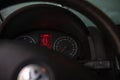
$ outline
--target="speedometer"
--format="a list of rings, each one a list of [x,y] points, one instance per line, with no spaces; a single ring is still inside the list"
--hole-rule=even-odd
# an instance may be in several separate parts
[[[64,36],[57,38],[58,39],[54,42],[53,49],[53,50],[59,52],[64,55],[70,57],[74,57],[72,56],[76,55],[78,48],[76,41],[72,38],[68,36]]]

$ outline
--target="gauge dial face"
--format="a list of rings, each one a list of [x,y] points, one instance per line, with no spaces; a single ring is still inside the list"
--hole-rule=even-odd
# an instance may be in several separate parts
[[[31,36],[25,35],[27,36],[21,36],[16,39],[19,40],[29,43],[37,44],[36,43],[36,42]]]
[[[63,37],[59,37],[55,42],[53,46],[53,50],[59,52],[64,55],[67,56],[71,57],[69,56],[73,57],[75,55],[76,55],[78,48],[77,44],[75,40],[68,36],[61,36]]]

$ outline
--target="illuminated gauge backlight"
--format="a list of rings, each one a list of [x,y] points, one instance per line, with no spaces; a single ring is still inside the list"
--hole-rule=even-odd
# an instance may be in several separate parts
[[[44,46],[48,48],[51,48],[51,35],[49,34],[40,34],[40,46]]]

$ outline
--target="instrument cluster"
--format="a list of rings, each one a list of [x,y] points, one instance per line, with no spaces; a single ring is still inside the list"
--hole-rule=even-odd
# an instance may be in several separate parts
[[[28,34],[17,37],[16,40],[24,41],[24,42],[38,45],[42,47],[45,47],[52,50],[57,52],[61,54],[62,55],[66,56],[70,58],[73,58],[79,54],[80,54],[80,45],[79,40],[78,40],[72,36],[68,34],[62,32],[48,31],[37,31],[39,32],[28,33]]]

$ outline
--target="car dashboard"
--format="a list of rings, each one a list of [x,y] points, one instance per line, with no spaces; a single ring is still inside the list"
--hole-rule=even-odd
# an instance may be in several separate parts
[[[25,43],[33,44],[38,46],[40,47],[44,47],[57,53],[78,63],[91,68],[94,70],[98,70],[98,74],[100,69],[101,70],[110,70],[111,68],[111,61],[115,61],[117,63],[116,59],[115,57],[111,59],[111,55],[112,57],[114,52],[108,51],[113,48],[108,46],[109,43],[104,36],[100,30],[95,26],[86,26],[85,22],[81,18],[78,13],[78,12],[72,9],[65,6],[60,6],[62,5],[52,3],[44,2],[26,2],[24,3],[16,4],[5,8],[1,10],[0,11],[0,31],[1,29],[0,35],[0,39],[3,40],[7,39],[12,40],[19,41]],[[120,28],[118,27],[119,28],[115,30],[119,37],[119,32]],[[100,73],[101,76],[104,76],[105,72],[104,74]],[[119,65],[114,65],[118,67],[115,68],[119,68]],[[108,57],[108,53],[110,54]],[[112,73],[109,74],[112,75]]]
[[[18,21],[14,23],[16,23],[15,25],[11,25],[11,27],[7,27],[2,30],[1,38],[4,39],[12,39],[19,40],[35,44],[40,46],[49,48],[50,49],[58,52],[69,57],[70,58],[77,60],[81,62],[84,62],[90,59],[91,54],[83,54],[85,53],[89,53],[90,50],[89,49],[87,46],[89,45],[87,39],[85,39],[88,33],[84,26],[85,26],[83,22],[77,18],[74,14],[65,10],[66,8],[62,10],[61,8],[57,8],[54,6],[60,6],[51,3],[37,2],[30,2],[28,3],[24,3],[12,6],[1,10],[1,15],[3,20],[7,18],[11,14],[16,14],[16,12],[20,9],[24,8],[26,6],[36,5],[43,4],[47,6],[42,6],[45,8],[43,9],[37,9],[30,11],[26,11],[25,13],[21,13],[19,17],[18,15],[16,18]],[[77,28],[73,28],[73,26],[78,26],[76,25],[81,25],[80,35]],[[68,16],[69,14],[70,18]],[[20,18],[18,19],[17,17],[18,17]],[[11,10],[13,11],[8,11]],[[49,3],[49,7],[48,5]],[[26,15],[26,19],[25,17]],[[71,18],[73,19],[70,19]],[[74,20],[76,21],[73,21]],[[84,33],[86,34],[83,34]],[[84,43],[86,44],[83,44]],[[84,47],[86,48],[83,48]]]
[[[2,31],[1,32],[1,39],[8,39],[21,41],[38,45],[41,47],[45,47],[56,52],[56,51],[62,55],[63,55],[69,58],[78,62],[89,66],[95,68],[109,68],[110,66],[110,64],[108,60],[107,62],[104,46],[103,36],[101,33],[95,26],[87,26],[87,28],[86,29],[86,24],[83,22],[81,18],[82,14],[78,14],[78,12],[72,9],[65,6],[61,6],[61,5],[48,2],[27,2],[23,3],[17,4],[5,8],[0,11],[1,15],[1,23],[8,20],[9,27],[4,27]],[[102,65],[103,66],[99,67],[101,65],[96,66],[97,62],[94,63],[94,60],[98,60],[98,64],[99,62],[99,60],[105,60]],[[25,7],[30,7],[33,6],[32,10],[29,9],[25,9]],[[79,26],[80,28],[79,30],[76,26]],[[11,15],[14,16],[13,20],[12,18]],[[12,20],[13,21],[9,21],[11,18]],[[39,4],[41,5],[43,6],[39,6]],[[14,24],[11,23],[15,22],[14,23]],[[92,59],[93,62],[91,62]],[[35,9],[34,7],[35,5]]]

